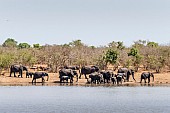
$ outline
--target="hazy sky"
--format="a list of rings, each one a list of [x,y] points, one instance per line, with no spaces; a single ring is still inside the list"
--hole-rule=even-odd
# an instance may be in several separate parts
[[[74,40],[79,39],[85,44],[97,46],[102,45],[106,45],[113,41],[123,41],[125,45],[129,46],[135,41],[140,39],[158,42],[160,44],[165,44],[170,43],[170,0],[0,0],[0,45],[9,37],[13,38],[19,42],[26,42],[30,44],[36,43],[45,44],[62,44],[70,42]]]

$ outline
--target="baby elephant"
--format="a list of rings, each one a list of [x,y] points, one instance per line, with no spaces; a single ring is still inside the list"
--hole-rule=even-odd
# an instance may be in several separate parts
[[[146,84],[146,79],[148,79],[148,83],[150,83],[150,77],[153,77],[153,81],[154,81],[154,77],[153,73],[147,72],[143,72],[141,75],[141,79],[140,84],[144,78],[144,80]]]
[[[32,72],[26,72],[26,78],[32,78],[32,77],[34,73]]]

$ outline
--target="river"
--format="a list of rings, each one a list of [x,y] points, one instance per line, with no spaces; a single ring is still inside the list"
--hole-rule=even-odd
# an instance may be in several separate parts
[[[42,85],[34,86],[26,85],[22,86],[18,85],[0,85],[0,113],[170,113],[170,86],[165,85],[157,86],[152,86],[154,85],[148,86],[149,85],[143,86],[107,86],[83,85],[85,86],[77,85],[72,85],[74,86],[66,85],[58,85],[46,86],[48,85],[40,86]]]

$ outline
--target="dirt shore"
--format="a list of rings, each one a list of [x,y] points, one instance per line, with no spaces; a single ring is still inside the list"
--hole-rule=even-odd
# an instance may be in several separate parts
[[[32,82],[32,78],[26,78],[26,75],[24,71],[23,76],[23,78],[13,77],[13,74],[12,77],[9,77],[9,73],[7,72],[8,73],[4,73],[4,75],[1,75],[0,78],[0,84],[17,84],[28,83],[28,84]],[[151,82],[149,83],[156,84],[170,84],[170,73],[155,73],[154,76],[155,76],[154,81],[153,83],[152,79],[151,77]],[[59,74],[57,73],[49,73],[49,80],[47,81],[44,82],[46,83],[59,83]],[[133,80],[131,76],[130,77],[130,81],[125,83],[132,84],[141,84],[139,83],[140,81],[140,76],[142,72],[137,72],[139,73],[135,73],[135,76],[136,82],[134,81]],[[79,81],[78,80],[77,84],[86,84],[87,80],[86,80],[83,75],[81,80],[80,78]],[[40,83],[41,81],[41,79],[36,79],[38,80],[36,81]],[[76,80],[76,79],[75,77],[74,80],[74,84]],[[125,84],[124,82],[123,84]],[[144,84],[144,81],[143,82]]]

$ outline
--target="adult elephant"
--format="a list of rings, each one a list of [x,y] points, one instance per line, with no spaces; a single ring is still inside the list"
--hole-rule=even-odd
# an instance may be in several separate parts
[[[18,78],[19,76],[22,77],[23,70],[24,71],[28,71],[27,67],[22,65],[11,65],[10,68],[10,78],[13,72],[14,73],[14,77],[16,77],[16,72],[18,72],[19,73]]]
[[[70,69],[75,70],[79,70],[81,68],[78,66],[64,66],[65,69]]]
[[[64,68],[60,70],[59,73],[60,83],[64,81],[65,79],[68,83],[68,79],[70,79],[70,83],[74,82],[73,81],[73,77],[76,76],[77,78],[77,82],[78,80],[78,75],[76,71],[71,69],[66,69]]]
[[[134,71],[132,69],[124,68],[119,68],[117,73],[125,73],[126,81],[129,82],[129,78],[131,74],[134,81],[135,80],[136,81],[134,77]]]
[[[86,80],[87,78],[86,74],[87,75],[88,74],[90,74],[94,72],[98,72],[99,70],[100,69],[96,66],[83,66],[81,69],[81,70],[80,74],[79,79],[81,79],[81,75],[85,75],[85,77]]]
[[[148,83],[150,83],[150,77],[153,77],[153,82],[154,80],[154,74],[150,72],[143,72],[141,75],[141,79],[140,84],[144,78],[145,84],[147,79],[148,79]]]
[[[36,72],[31,74],[33,74],[33,76],[32,83],[36,83],[36,79],[42,78],[42,83],[46,81],[45,80],[44,77],[47,76],[47,82],[49,78],[49,77],[48,73],[44,72]]]

